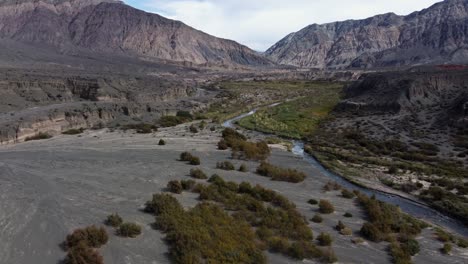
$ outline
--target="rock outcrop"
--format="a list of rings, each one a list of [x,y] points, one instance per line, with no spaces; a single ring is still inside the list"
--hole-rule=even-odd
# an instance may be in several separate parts
[[[432,120],[432,125],[440,127],[450,126],[461,128],[468,128],[468,69],[458,69],[452,70],[440,68],[435,69],[423,68],[416,68],[406,72],[388,72],[367,74],[362,76],[359,80],[345,89],[345,99],[338,105],[337,110],[343,113],[353,113],[361,116],[365,115],[388,114],[402,116],[419,116],[427,120]]]
[[[401,16],[391,13],[376,16],[362,20],[351,20],[320,25],[314,24],[287,36],[273,46],[266,52],[266,56],[277,63],[302,67],[333,68],[363,68],[429,64],[458,63],[468,63],[468,0],[446,0],[419,12],[415,12],[407,16]]]
[[[42,46],[50,46],[55,48],[62,54],[80,55],[83,51],[105,54],[133,56],[148,60],[157,59],[206,65],[249,65],[256,66],[273,64],[255,51],[233,41],[217,38],[192,28],[178,21],[170,20],[156,14],[148,13],[131,7],[119,1],[107,0],[8,0],[0,2],[0,38],[14,41]]]

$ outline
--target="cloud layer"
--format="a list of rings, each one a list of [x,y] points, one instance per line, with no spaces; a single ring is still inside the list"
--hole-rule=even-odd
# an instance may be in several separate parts
[[[360,19],[383,13],[392,12],[403,15],[428,7],[439,1],[429,0],[416,0],[412,1],[404,0],[383,1],[367,0],[352,1],[348,0],[125,0],[126,3],[140,9],[159,14],[169,18],[179,20],[191,26],[216,36],[235,40],[252,48],[261,51],[265,50],[289,33],[297,31],[310,24],[331,22],[349,19]]]

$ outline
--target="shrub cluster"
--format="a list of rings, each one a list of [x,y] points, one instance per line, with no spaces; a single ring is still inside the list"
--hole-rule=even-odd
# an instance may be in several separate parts
[[[321,215],[319,214],[315,214],[311,220],[312,222],[317,223],[322,223],[323,221],[323,219]]]
[[[355,197],[355,194],[347,189],[342,189],[341,194],[344,198],[349,199],[351,199]]]
[[[174,180],[169,182],[168,181],[167,188],[168,190],[173,193],[180,194],[184,189],[181,182],[176,180]]]
[[[295,209],[295,205],[283,196],[271,190],[244,182],[240,184],[224,181],[219,175],[213,175],[208,181],[209,185],[197,185],[193,190],[197,192],[202,203],[186,212],[175,198],[169,195],[154,195],[153,200],[147,203],[146,211],[157,215],[156,226],[166,233],[171,246],[171,254],[177,263],[200,262],[264,263],[266,261],[262,251],[266,249],[298,259],[321,257],[327,257],[329,252],[323,252],[312,244],[313,235],[303,216]],[[227,246],[238,249],[234,255],[225,252]],[[256,232],[249,235],[252,230],[250,226],[255,227]],[[198,217],[198,211],[204,211],[202,215]],[[237,237],[238,232],[242,233],[243,237]],[[233,213],[227,214],[223,211],[228,210]],[[246,253],[245,247],[251,248]],[[223,219],[223,224],[218,223],[221,219]],[[186,241],[191,244],[182,244]],[[204,202],[216,202],[215,204]],[[191,218],[196,214],[197,218]],[[187,241],[183,238],[187,236]]]
[[[83,133],[85,129],[84,128],[80,128],[78,129],[70,129],[63,132],[62,133],[62,134],[67,135],[76,135],[81,134]]]
[[[335,210],[333,205],[327,200],[320,200],[319,203],[319,209],[320,213],[325,214],[330,214],[334,212]]]
[[[198,168],[194,168],[196,169],[191,169],[190,171],[190,175],[192,178],[199,179],[208,179],[207,175],[200,169]]]
[[[285,168],[281,168],[273,165],[269,163],[263,161],[259,166],[257,169],[257,173],[263,176],[268,177],[275,181],[283,181],[287,182],[298,183],[304,181],[306,177],[305,173],[299,171],[294,169]]]
[[[106,225],[114,227],[119,227],[123,222],[123,220],[121,216],[116,213],[108,216],[105,222]]]
[[[342,189],[342,186],[340,185],[336,182],[328,181],[330,182],[328,182],[324,185],[323,189],[325,192],[332,191],[337,191]]]
[[[141,226],[138,225],[134,223],[126,222],[127,223],[122,223],[117,230],[117,233],[119,236],[126,237],[134,238],[141,234]]]
[[[216,168],[229,171],[235,170],[235,166],[230,162],[229,161],[225,161],[223,162],[218,162],[216,166]]]
[[[176,126],[183,123],[188,122],[193,120],[193,116],[187,111],[178,111],[176,115],[177,116],[164,116],[159,119],[158,123],[163,127],[171,127]]]
[[[40,140],[49,139],[53,137],[51,135],[47,133],[39,132],[38,134],[28,137],[25,138],[25,141],[29,141]]]
[[[330,234],[326,233],[321,233],[317,238],[317,240],[320,246],[330,246],[332,244],[333,240]]]
[[[123,130],[129,130],[131,129],[136,130],[137,133],[142,134],[149,134],[153,132],[157,132],[158,128],[156,125],[144,123],[140,123],[138,124],[129,124],[122,127]]]
[[[223,129],[222,135],[223,139],[218,143],[218,148],[222,150],[226,149],[230,147],[232,150],[232,154],[233,158],[241,159],[256,160],[265,160],[270,154],[270,150],[267,143],[263,141],[257,142],[249,142],[245,136],[230,128]]]
[[[96,250],[96,248],[99,248],[108,242],[108,236],[106,231],[103,227],[99,228],[95,226],[90,226],[83,229],[78,229],[72,232],[74,233],[68,235],[64,244],[67,251],[67,255],[63,263],[70,264],[103,264],[104,262],[102,257]]]
[[[182,152],[180,156],[180,161],[184,161],[189,162],[190,165],[200,165],[201,163],[199,157],[195,156],[188,152]]]
[[[153,200],[147,203],[148,211],[153,212],[156,216],[156,226],[162,231],[166,233],[166,241],[171,245],[170,249],[170,253],[175,263],[266,263],[266,259],[262,251],[255,242],[255,235],[249,225],[244,221],[240,221],[225,213],[223,209],[217,205],[206,203],[202,203],[187,211],[185,211],[176,199],[170,195],[158,194],[153,196]]]

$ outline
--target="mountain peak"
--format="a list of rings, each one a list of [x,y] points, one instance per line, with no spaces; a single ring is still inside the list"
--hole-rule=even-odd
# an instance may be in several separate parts
[[[302,67],[332,68],[397,66],[402,65],[450,63],[468,62],[468,34],[465,29],[468,22],[468,0],[446,0],[421,11],[413,13],[407,16],[399,16],[393,13],[383,14],[360,20],[350,20],[319,25],[314,24],[284,38],[270,48],[266,53],[267,57],[278,63]]]

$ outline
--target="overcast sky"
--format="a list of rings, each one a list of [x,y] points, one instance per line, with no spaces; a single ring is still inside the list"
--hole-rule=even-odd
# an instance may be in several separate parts
[[[391,1],[377,0],[123,0],[128,4],[140,9],[150,12],[157,13],[166,17],[179,20],[195,28],[216,36],[235,40],[252,48],[259,51],[264,51],[289,33],[297,31],[310,24],[331,22],[349,19],[360,19],[379,14],[390,12],[402,15],[408,14],[414,11],[423,9],[439,1],[435,0],[395,0]]]

